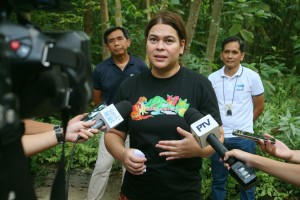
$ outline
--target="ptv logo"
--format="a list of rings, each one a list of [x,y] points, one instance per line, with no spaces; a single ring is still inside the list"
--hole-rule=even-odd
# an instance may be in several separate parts
[[[207,122],[205,121],[195,127],[197,128],[200,133],[201,131],[201,129],[204,128],[204,129],[209,126],[210,126],[211,122],[210,124],[210,121],[208,117]]]

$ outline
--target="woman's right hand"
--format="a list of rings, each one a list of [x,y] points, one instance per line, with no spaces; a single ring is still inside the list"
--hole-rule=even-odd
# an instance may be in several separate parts
[[[135,155],[134,150],[136,150],[131,148],[129,149],[125,148],[127,149],[124,150],[122,163],[126,170],[132,174],[137,175],[142,175],[144,172],[146,168],[145,163],[148,160],[144,157],[139,157]]]

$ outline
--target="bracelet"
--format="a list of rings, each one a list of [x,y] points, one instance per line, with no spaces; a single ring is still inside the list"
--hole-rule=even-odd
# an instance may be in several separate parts
[[[59,125],[55,125],[54,128],[54,129],[56,136],[57,140],[59,143],[63,143],[64,141],[63,129],[62,128],[61,129]]]

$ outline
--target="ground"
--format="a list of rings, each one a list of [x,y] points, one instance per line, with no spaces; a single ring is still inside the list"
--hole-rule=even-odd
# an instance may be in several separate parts
[[[70,176],[68,196],[68,200],[85,200],[87,193],[88,186],[91,175],[91,172],[86,172],[83,170],[78,169],[76,170],[72,170]],[[104,195],[102,199],[103,200],[117,200],[120,187],[122,174],[122,170],[120,168],[119,170],[115,170],[111,172],[110,178]],[[36,187],[35,192],[36,190],[37,199],[40,200],[49,200],[50,198],[50,193],[53,181],[55,174],[55,170],[51,170],[45,177],[45,181],[44,179],[43,183]]]

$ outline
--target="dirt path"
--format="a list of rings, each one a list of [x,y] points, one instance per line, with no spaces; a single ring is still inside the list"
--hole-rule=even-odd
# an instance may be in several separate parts
[[[85,200],[87,193],[88,186],[91,175],[91,173],[86,173],[79,170],[75,170],[75,171],[71,173],[69,184],[68,199],[69,200]],[[118,171],[113,171],[110,176],[109,182],[102,200],[114,200],[118,199],[118,194],[121,182],[122,172],[122,170],[116,170]],[[54,177],[55,172],[50,172],[45,179],[44,185],[35,189],[37,197],[38,200],[49,200],[50,198],[50,193]]]

